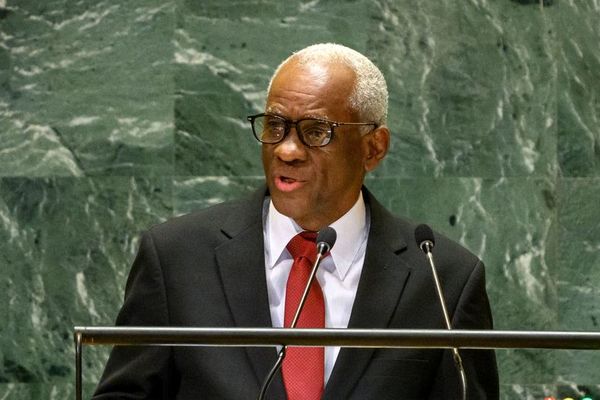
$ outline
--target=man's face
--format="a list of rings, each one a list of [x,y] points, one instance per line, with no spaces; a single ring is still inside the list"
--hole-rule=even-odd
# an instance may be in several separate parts
[[[325,147],[306,147],[300,140],[294,127],[280,144],[262,144],[262,158],[268,187],[275,207],[279,212],[292,218],[305,229],[318,230],[332,223],[348,211],[357,200],[365,173],[365,159],[370,156],[368,146],[358,127],[341,126],[336,128],[333,140]],[[354,74],[349,68],[336,64],[314,65],[300,65],[292,59],[280,71],[273,81],[267,100],[266,111],[293,120],[310,117],[321,118],[339,122],[361,122],[350,108],[348,100],[354,84]]]

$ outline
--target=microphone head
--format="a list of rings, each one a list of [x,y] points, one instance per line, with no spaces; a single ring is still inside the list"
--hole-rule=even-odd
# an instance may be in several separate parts
[[[421,249],[422,251],[426,253],[430,252],[433,248],[435,244],[435,240],[434,235],[432,230],[429,226],[425,224],[420,224],[415,230],[415,239],[417,244]]]
[[[316,240],[317,246],[319,253],[324,254],[331,250],[331,249],[335,243],[337,236],[335,229],[331,227],[322,228],[318,233]]]

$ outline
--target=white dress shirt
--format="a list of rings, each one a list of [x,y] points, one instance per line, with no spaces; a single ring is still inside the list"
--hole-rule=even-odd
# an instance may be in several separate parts
[[[361,192],[358,199],[350,210],[331,225],[337,233],[337,239],[328,257],[323,260],[317,272],[317,278],[323,292],[325,305],[325,328],[347,328],[364,261],[369,227],[369,218]],[[283,327],[285,307],[285,292],[287,280],[294,260],[286,248],[289,241],[303,229],[290,218],[278,212],[269,198],[266,198],[263,212],[263,229],[267,286],[271,318],[273,327]],[[339,347],[325,347],[325,356],[324,381],[328,381],[340,349]]]

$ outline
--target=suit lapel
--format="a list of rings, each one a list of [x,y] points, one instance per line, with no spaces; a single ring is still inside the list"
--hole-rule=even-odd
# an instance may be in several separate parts
[[[262,221],[262,205],[265,193],[263,189],[255,193],[251,201],[240,204],[223,226],[222,231],[229,239],[216,249],[216,257],[220,270],[224,290],[232,315],[236,327],[272,327],[270,314],[265,272],[263,232]],[[259,387],[277,358],[274,348],[265,347],[245,347],[255,373]],[[276,378],[272,383],[269,393],[276,398],[282,397],[284,389],[280,378]]]
[[[368,328],[383,329],[388,327],[410,273],[410,268],[402,259],[401,254],[406,247],[406,243],[394,223],[394,217],[390,214],[365,190],[365,200],[369,207],[371,218],[371,224],[364,264],[348,328]],[[362,375],[375,349],[362,349],[342,348],[339,354],[325,390],[324,399],[334,399],[349,398],[353,388]]]

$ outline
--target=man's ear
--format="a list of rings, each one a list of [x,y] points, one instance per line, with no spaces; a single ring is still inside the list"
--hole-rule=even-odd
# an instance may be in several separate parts
[[[386,125],[382,125],[363,137],[365,141],[364,143],[366,152],[366,156],[364,162],[364,167],[366,172],[370,172],[376,168],[386,155],[389,148],[390,140],[390,133]]]

